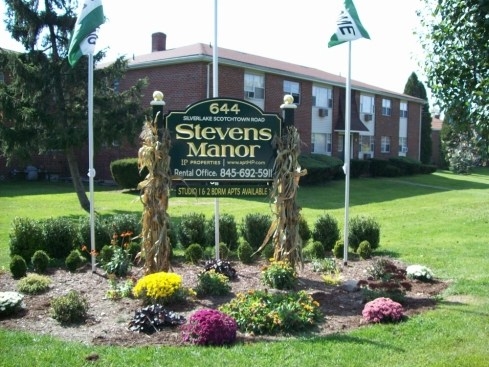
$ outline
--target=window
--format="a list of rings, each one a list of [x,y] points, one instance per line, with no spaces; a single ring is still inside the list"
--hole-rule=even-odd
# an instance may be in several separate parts
[[[407,153],[408,149],[407,144],[407,137],[399,137],[399,153]]]
[[[361,151],[364,152],[373,152],[374,150],[374,136],[365,135],[361,135],[360,138]]]
[[[338,140],[338,147],[337,151],[339,152],[343,152],[344,148],[343,149],[344,143],[344,137],[343,135],[339,135]]]
[[[390,151],[390,137],[386,136],[382,136],[381,139],[381,153],[389,153]]]
[[[120,83],[119,79],[115,79],[117,80],[114,80],[113,85],[113,90],[115,93],[119,93],[119,89]]]
[[[253,74],[249,73],[245,73],[244,80],[244,93],[246,99],[264,99],[264,76],[262,75]]]
[[[331,134],[321,133],[313,133],[311,137],[311,145],[312,145],[311,149],[313,153],[317,153],[322,154],[331,153],[332,149],[332,136]]]
[[[407,118],[408,116],[408,109],[407,102],[400,102],[400,117],[403,118]]]
[[[315,106],[325,108],[332,108],[332,89],[328,88],[313,86],[312,94],[313,96],[313,106]]]
[[[360,112],[366,114],[373,114],[374,112],[374,99],[372,96],[362,95],[361,94],[360,101]]]
[[[300,84],[296,82],[288,81],[285,80],[283,86],[283,90],[285,94],[289,94],[293,96],[295,105],[296,104],[300,104]]]
[[[387,99],[382,99],[382,115],[385,116],[391,116],[391,100]]]

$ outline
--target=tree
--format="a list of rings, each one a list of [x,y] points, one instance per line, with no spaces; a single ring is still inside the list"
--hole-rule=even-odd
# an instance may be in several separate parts
[[[88,139],[88,95],[88,66],[85,58],[81,60],[72,69],[67,60],[67,56],[70,38],[76,21],[75,4],[70,0],[46,0],[40,5],[38,1],[4,0],[7,7],[5,24],[7,29],[15,40],[19,41],[25,48],[25,54],[0,49],[0,69],[10,78],[10,82],[0,85],[0,152],[10,161],[53,150],[62,150],[66,157],[75,190],[82,208],[88,212],[90,205],[82,182],[75,151],[85,145]],[[144,117],[140,102],[142,88],[146,85],[146,81],[140,79],[133,87],[121,92],[117,90],[116,84],[124,75],[127,69],[127,60],[121,57],[112,64],[104,68],[94,68],[94,94],[93,98],[94,112],[94,144],[96,148],[115,140],[132,142],[133,138],[139,134]],[[94,55],[94,63],[100,62],[106,54],[102,51]]]
[[[419,12],[423,31],[418,34],[426,56],[425,71],[429,86],[437,103],[445,114],[451,117],[451,123],[457,126],[456,131],[473,131],[481,153],[487,153],[487,139],[489,135],[489,28],[489,0],[425,0],[425,8]]]
[[[405,86],[404,94],[410,95],[425,100],[426,102],[423,106],[421,121],[420,161],[423,163],[427,164],[431,163],[432,151],[431,124],[432,118],[429,109],[429,105],[426,90],[423,84],[419,80],[416,74],[413,72],[410,76]]]

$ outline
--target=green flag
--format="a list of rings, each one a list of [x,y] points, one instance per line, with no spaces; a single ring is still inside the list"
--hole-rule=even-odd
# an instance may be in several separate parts
[[[83,55],[93,54],[96,42],[98,37],[96,32],[98,27],[105,22],[103,11],[102,0],[84,0],[84,2],[77,20],[73,34],[70,43],[68,54],[68,60],[71,66],[74,66],[81,57]]]
[[[332,47],[340,44],[346,42],[362,38],[371,39],[368,33],[363,26],[359,18],[355,7],[352,0],[345,0],[344,4],[344,8],[341,12],[338,18],[337,23],[337,29],[335,33],[331,38],[328,44],[328,47]]]

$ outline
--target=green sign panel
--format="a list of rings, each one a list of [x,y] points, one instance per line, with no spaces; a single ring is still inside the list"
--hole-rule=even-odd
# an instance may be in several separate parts
[[[272,172],[276,152],[271,143],[275,136],[280,136],[281,130],[281,118],[276,114],[265,113],[257,106],[243,100],[224,98],[213,98],[203,100],[191,105],[184,111],[173,111],[165,116],[165,128],[170,131],[172,141],[170,150],[171,162],[171,174],[187,181],[210,181],[214,182],[225,181],[273,181]]]

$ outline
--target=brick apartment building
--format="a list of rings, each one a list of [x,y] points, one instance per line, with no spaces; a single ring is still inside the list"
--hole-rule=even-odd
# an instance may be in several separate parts
[[[345,116],[345,78],[316,69],[228,49],[218,48],[219,97],[243,99],[257,105],[266,112],[281,114],[280,106],[285,94],[291,94],[297,106],[295,113],[295,124],[301,135],[303,153],[316,153],[344,158]],[[423,100],[352,80],[351,117],[351,157],[361,159],[406,156],[419,160],[420,152],[420,129]],[[212,96],[213,46],[200,43],[166,50],[166,34],[154,33],[151,38],[152,52],[146,55],[134,56],[129,62],[129,68],[125,78],[117,85],[122,91],[141,78],[148,77],[149,84],[142,102],[145,108],[149,107],[153,91],[160,90],[165,94],[165,113],[172,110],[184,110],[188,105]],[[112,160],[128,157],[137,157],[137,147],[120,147],[114,146],[96,153],[94,163],[98,180],[112,180],[109,165]],[[32,163],[49,171],[68,172],[65,162],[53,152],[54,156],[39,157]],[[87,155],[84,150],[80,155],[80,167],[88,167]],[[0,159],[0,175],[5,175],[5,165]]]

